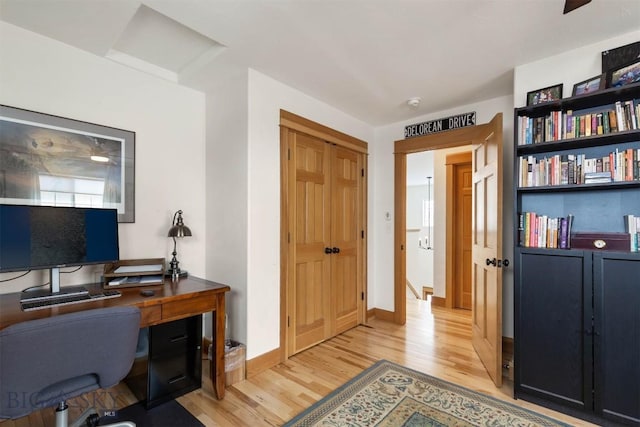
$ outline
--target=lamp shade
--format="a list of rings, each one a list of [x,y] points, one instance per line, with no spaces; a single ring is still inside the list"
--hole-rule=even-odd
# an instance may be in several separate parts
[[[175,225],[173,226],[172,226],[168,233],[168,237],[176,237],[180,238],[181,237],[192,236],[192,233],[188,226],[180,225]]]
[[[183,220],[182,215],[182,211],[180,210],[176,212],[177,218],[174,222],[168,233],[168,237],[175,237],[179,238],[188,236],[192,236],[192,233],[189,227],[185,226]]]

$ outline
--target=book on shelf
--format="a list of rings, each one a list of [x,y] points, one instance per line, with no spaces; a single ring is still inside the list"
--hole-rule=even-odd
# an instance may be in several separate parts
[[[640,148],[629,148],[625,149],[617,149],[605,156],[594,158],[587,158],[585,154],[573,154],[544,156],[540,158],[531,155],[519,158],[518,184],[520,188],[529,187],[566,185],[634,181],[640,181]]]
[[[623,216],[625,232],[629,234],[630,240],[630,252],[639,252],[640,240],[640,216],[636,216],[631,214],[628,214]]]
[[[611,172],[608,171],[604,172],[588,172],[584,174],[584,184],[599,183],[607,183],[612,181]]]
[[[569,215],[565,217],[550,217],[546,215],[540,215],[535,212],[520,212],[518,220],[518,242],[521,247],[542,248],[556,248],[567,249],[571,248],[571,230],[573,223],[573,215]]]
[[[618,101],[613,104],[603,106],[588,112],[581,112],[570,109],[563,111],[552,111],[543,116],[531,117],[524,115],[518,117],[518,145],[525,145],[586,137],[594,135],[604,135],[617,132],[640,129],[640,99]]]

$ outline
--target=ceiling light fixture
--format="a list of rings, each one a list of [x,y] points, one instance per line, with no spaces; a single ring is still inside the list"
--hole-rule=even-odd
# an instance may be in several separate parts
[[[407,105],[412,108],[417,109],[421,101],[421,98],[419,97],[414,97],[407,100]]]

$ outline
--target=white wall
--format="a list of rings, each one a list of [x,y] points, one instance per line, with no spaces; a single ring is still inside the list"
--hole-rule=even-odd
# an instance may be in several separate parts
[[[601,73],[601,52],[619,47],[634,42],[640,41],[640,30],[617,37],[605,40],[551,57],[519,66],[514,69],[514,107],[526,106],[526,94],[530,91],[562,83],[563,87],[563,97],[571,97],[573,85]]]
[[[394,300],[393,267],[393,222],[394,164],[393,151],[394,141],[404,139],[404,126],[420,122],[472,111],[477,111],[477,123],[485,123],[491,120],[496,113],[503,112],[503,257],[513,259],[513,236],[512,232],[513,216],[513,186],[513,98],[508,96],[468,105],[377,128],[375,132],[375,140],[372,158],[375,168],[373,199],[369,202],[372,206],[370,213],[370,227],[373,231],[372,255],[369,260],[373,270],[369,277],[369,287],[374,291],[369,296],[369,306],[393,311]],[[446,219],[444,215],[446,182],[444,160],[446,153],[462,150],[439,150],[434,157],[434,200],[435,204],[434,243],[434,295],[445,297],[445,265],[446,241],[444,233]],[[507,269],[503,273],[503,335],[513,337],[513,272]],[[387,212],[392,214],[389,220],[384,217]]]
[[[178,257],[182,267],[197,276],[204,276],[206,223],[204,215],[204,125],[205,99],[203,94],[150,76],[6,23],[0,21],[0,103],[7,105],[128,130],[136,132],[135,187],[135,223],[120,224],[120,256],[124,259],[131,258],[170,257],[172,242],[166,237],[174,211],[183,209],[185,224],[191,228],[194,236],[178,242]],[[47,280],[41,272],[33,272],[20,280],[0,283],[0,293],[12,292]],[[82,283],[99,278],[101,267],[84,267],[80,272],[62,276],[63,284]],[[14,277],[15,273],[5,273],[0,279]]]
[[[334,108],[264,75],[254,70],[249,70],[248,145],[248,260],[247,315],[248,319],[247,342],[247,359],[251,358],[279,347],[280,307],[280,151],[280,133],[279,122],[280,108],[370,143],[374,139],[371,127]]]
[[[210,77],[217,84],[207,92],[206,201],[207,235],[206,278],[229,285],[231,289],[226,296],[226,311],[228,319],[227,337],[243,343],[247,343],[247,279],[248,263],[247,256],[248,234],[248,153],[247,135],[248,119],[248,69],[222,63]],[[206,336],[212,336],[207,326],[205,332]]]

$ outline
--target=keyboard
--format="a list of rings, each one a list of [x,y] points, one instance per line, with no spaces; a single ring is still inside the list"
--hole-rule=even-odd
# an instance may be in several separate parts
[[[55,306],[67,305],[85,302],[119,297],[121,296],[121,292],[114,290],[105,290],[98,294],[90,294],[87,292],[82,292],[55,296],[41,297],[23,300],[21,301],[22,311],[29,311],[48,308]]]

